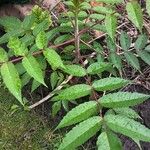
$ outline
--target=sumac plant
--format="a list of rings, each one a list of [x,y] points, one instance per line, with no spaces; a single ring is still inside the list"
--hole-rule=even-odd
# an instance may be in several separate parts
[[[145,141],[150,142],[150,129],[136,121],[141,118],[131,107],[139,104],[147,100],[150,96],[138,93],[124,92],[123,87],[134,82],[118,77],[118,69],[120,73],[123,67],[122,60],[127,62],[135,69],[140,71],[139,57],[150,65],[149,52],[149,46],[147,42],[147,35],[143,33],[143,21],[142,10],[139,4],[135,1],[125,3],[121,0],[97,0],[97,2],[105,2],[105,6],[100,6],[92,7],[88,0],[83,1],[79,0],[64,1],[64,12],[57,17],[54,14],[55,22],[53,23],[48,11],[44,11],[38,6],[34,7],[30,15],[26,16],[23,21],[13,17],[5,17],[0,19],[0,24],[6,32],[0,39],[0,43],[4,48],[0,47],[0,70],[3,81],[8,89],[13,94],[23,107],[27,107],[21,92],[24,86],[30,83],[32,93],[41,85],[47,87],[52,90],[46,97],[29,107],[31,109],[51,98],[52,105],[52,115],[55,116],[62,106],[67,110],[70,102],[78,106],[68,111],[56,129],[58,129],[74,125],[71,131],[67,133],[58,149],[61,150],[73,150],[80,146],[93,136],[97,134],[97,148],[100,150],[121,150],[122,146],[119,138],[117,137],[118,133],[129,137],[139,144],[139,141]],[[123,31],[120,37],[120,45],[123,55],[117,53],[115,45],[116,40],[117,20],[121,17],[114,7],[119,4],[125,5],[128,17],[137,29],[141,35],[138,38],[133,49],[136,50],[132,53],[131,48],[131,40],[128,34]],[[88,30],[99,30],[105,32],[108,36],[107,40],[108,53],[105,52],[99,42],[90,39],[93,38]],[[50,76],[50,86],[48,83],[47,77]],[[150,1],[147,0],[147,8],[149,8]],[[136,51],[136,55],[133,53]]]

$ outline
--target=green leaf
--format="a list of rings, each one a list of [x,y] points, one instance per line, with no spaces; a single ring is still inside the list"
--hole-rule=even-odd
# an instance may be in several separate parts
[[[106,40],[108,49],[110,50],[108,51],[115,52],[116,52],[116,45],[114,41],[108,36]]]
[[[106,14],[105,23],[106,29],[108,34],[111,38],[111,40],[112,38],[114,42],[114,39],[117,27],[117,19],[115,15],[110,14]]]
[[[23,87],[28,84],[31,79],[31,77],[28,73],[24,73],[26,74],[23,74],[21,78],[22,86]]]
[[[148,95],[138,93],[134,92],[136,93],[124,92],[116,92],[118,93],[108,94],[100,98],[99,100],[102,106],[109,108],[123,107],[127,107],[136,105],[141,103],[149,98],[150,96]]]
[[[54,100],[74,100],[85,96],[90,95],[92,89],[91,86],[84,84],[78,84],[73,86],[72,86],[63,90],[61,90],[58,96],[54,97]]]
[[[40,49],[42,49],[46,47],[48,43],[48,40],[46,35],[44,31],[42,31],[37,35],[36,40],[36,46]]]
[[[11,16],[7,17],[9,16],[1,18],[0,19],[0,25],[2,26],[7,30],[11,30],[16,29],[21,27],[21,21],[17,18],[12,16],[10,17]]]
[[[141,118],[136,111],[132,109],[127,107],[122,107],[124,108],[117,108],[113,109],[116,113],[127,117],[133,119],[141,119]]]
[[[27,15],[24,19],[22,23],[22,25],[23,29],[28,30],[30,30],[32,27],[35,21],[35,17],[32,15]]]
[[[140,50],[144,49],[146,45],[148,40],[148,36],[144,34],[143,34],[141,35],[140,35],[136,41],[134,46],[137,51]]]
[[[110,60],[119,71],[121,71],[122,67],[122,62],[121,58],[118,54],[114,53],[110,53]]]
[[[68,112],[66,116],[62,119],[57,128],[61,128],[75,124],[85,120],[92,116],[96,115],[98,112],[98,106],[97,102],[93,101],[89,101],[91,102],[86,102],[74,108],[70,111]]]
[[[136,56],[130,52],[125,52],[124,54],[126,58],[128,63],[135,68],[135,69],[140,70],[140,65],[138,60]]]
[[[8,56],[6,52],[3,48],[0,47],[0,63],[8,61]]]
[[[13,30],[9,32],[8,32],[1,37],[0,38],[0,44],[2,44],[8,42],[8,41],[11,37],[15,37],[22,36],[23,35],[25,31],[22,29],[17,29]]]
[[[129,49],[131,45],[131,39],[127,33],[123,31],[122,30],[120,38],[120,42],[122,49],[126,51],[129,50]]]
[[[64,67],[63,62],[61,58],[55,50],[48,48],[43,52],[43,53],[46,58],[48,62],[55,71],[57,68],[65,68],[65,65]]]
[[[53,90],[56,86],[59,79],[59,77],[56,71],[55,71],[51,73],[50,80],[51,86]]]
[[[106,132],[102,132],[98,138],[97,144],[98,150],[122,150],[122,145],[120,139],[114,134],[110,131]]]
[[[4,63],[1,67],[1,73],[3,80],[5,84],[9,90],[18,100],[22,105],[24,105],[22,100],[21,91],[21,81],[19,77],[19,75],[14,65],[10,62],[6,63]]]
[[[109,77],[110,78],[106,78],[95,81],[92,85],[93,88],[97,91],[110,91],[108,90],[112,91],[110,90],[115,90],[125,86],[126,85],[130,83],[130,82],[131,81],[127,80],[121,78]]]
[[[57,101],[59,102],[55,102],[52,107],[52,117],[54,117],[58,112],[61,108],[61,101]]]
[[[92,75],[101,73],[111,68],[111,64],[109,63],[101,62],[97,62],[92,64],[87,68],[87,73]]]
[[[146,0],[146,6],[147,12],[149,15],[150,17],[150,8],[149,10],[150,6],[150,0]]]
[[[35,58],[31,55],[27,55],[29,56],[24,57],[22,61],[23,66],[26,70],[29,75],[39,82],[46,86],[46,83],[45,85],[44,80],[43,73],[39,64]]]
[[[65,65],[65,69],[63,69],[63,71],[71,75],[79,77],[82,77],[86,75],[86,70],[80,66],[78,65]]]
[[[98,20],[102,20],[106,17],[104,15],[100,14],[91,14],[89,17],[89,18]]]
[[[49,21],[48,20],[44,20],[44,21],[36,25],[34,29],[33,30],[33,35],[36,36],[42,31],[46,30],[49,26]]]
[[[71,39],[72,37],[72,35],[68,34],[64,34],[66,35],[59,36],[55,39],[54,44],[56,45],[64,42]]]
[[[128,2],[126,6],[127,14],[128,12],[128,17],[133,24],[142,32],[143,24],[143,19],[142,10],[139,4],[137,3],[139,2],[133,1],[132,2]]]
[[[42,84],[38,82],[39,81],[33,80],[31,88],[31,92],[33,92]]]
[[[113,14],[114,12],[115,11],[110,8],[101,6],[95,6],[97,7],[93,7],[92,10],[98,13],[103,14]]]
[[[146,46],[144,50],[148,52],[150,52],[150,45]]]
[[[103,2],[107,4],[118,4],[123,3],[123,0],[96,0],[96,2]]]
[[[18,38],[11,37],[9,40],[8,45],[9,48],[13,50],[16,56],[23,56],[28,53],[28,50],[25,44],[26,43],[20,42],[22,41]]]
[[[147,128],[143,125],[138,122],[135,121],[124,116],[118,115],[106,115],[104,118],[105,121],[107,126],[112,130],[115,132],[120,133],[127,136],[131,138],[136,138],[134,139],[150,142],[150,129]]]
[[[142,60],[149,65],[150,65],[150,53],[149,53],[145,51],[138,51],[139,58],[140,56]]]
[[[68,133],[66,135],[58,150],[74,150],[79,146],[85,142],[93,136],[99,131],[101,127],[102,119],[101,117],[95,116],[97,117],[88,118],[90,119],[86,120],[75,127]]]

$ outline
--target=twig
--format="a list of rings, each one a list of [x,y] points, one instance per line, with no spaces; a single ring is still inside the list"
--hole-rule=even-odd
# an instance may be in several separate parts
[[[49,99],[53,96],[54,96],[55,92],[62,89],[64,85],[68,83],[72,78],[73,76],[70,75],[65,81],[64,81],[56,88],[45,97],[39,101],[34,104],[30,106],[29,105],[29,109],[32,109],[38,106],[43,103]]]

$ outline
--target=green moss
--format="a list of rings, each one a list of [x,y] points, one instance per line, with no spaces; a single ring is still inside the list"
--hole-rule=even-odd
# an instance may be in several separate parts
[[[26,111],[18,110],[17,112],[13,113],[12,114],[11,106],[16,102],[12,95],[10,95],[8,91],[1,88],[0,89],[0,139],[0,149],[5,150],[31,150],[45,150],[52,149],[54,150],[56,146],[57,148],[57,143],[60,142],[61,137],[59,136],[54,135],[47,126],[45,122],[38,116],[30,112]]]

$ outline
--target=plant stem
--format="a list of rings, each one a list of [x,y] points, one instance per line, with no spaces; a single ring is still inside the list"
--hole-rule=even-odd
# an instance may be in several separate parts
[[[76,54],[77,62],[79,62],[80,58],[80,41],[79,30],[78,17],[78,9],[77,7],[75,14],[75,44]]]

